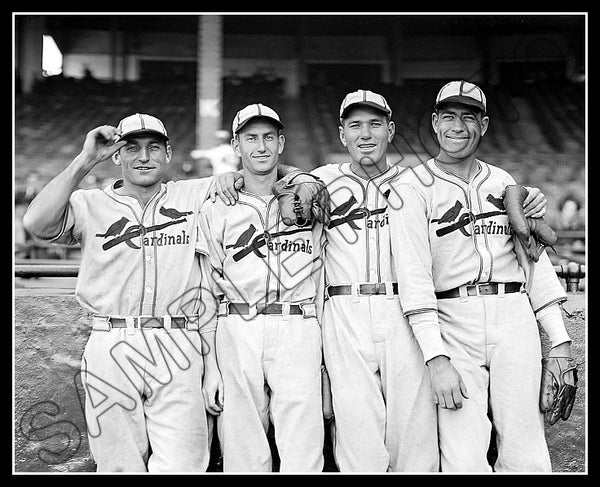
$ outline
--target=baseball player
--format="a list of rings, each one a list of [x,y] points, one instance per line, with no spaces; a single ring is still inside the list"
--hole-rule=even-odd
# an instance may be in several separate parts
[[[273,424],[281,472],[322,472],[324,430],[321,406],[321,331],[317,316],[315,298],[319,293],[319,277],[321,273],[321,225],[299,227],[283,223],[272,187],[277,178],[278,158],[284,148],[283,124],[275,110],[261,104],[251,104],[240,110],[233,119],[234,149],[242,159],[244,187],[235,206],[225,204],[220,200],[201,209],[201,227],[206,238],[205,253],[213,269],[215,297],[219,302],[216,342],[218,366],[222,375],[222,390],[208,391],[215,404],[223,401],[218,423],[225,472],[270,472],[273,466],[267,435],[269,420]]]
[[[567,298],[545,250],[536,261],[522,268],[518,262],[503,196],[506,186],[517,184],[507,172],[476,157],[476,150],[488,127],[485,95],[479,87],[466,81],[452,81],[442,87],[436,98],[432,124],[440,147],[438,155],[395,184],[390,201],[393,210],[389,215],[392,249],[402,307],[424,352],[431,379],[432,396],[438,407],[438,425],[442,472],[457,472],[548,472],[551,468],[544,432],[543,414],[540,410],[541,347],[536,319],[549,336],[552,344],[550,356],[571,356],[569,337],[565,329],[559,304]],[[488,413],[488,406],[497,435],[498,460],[491,467],[486,458],[492,427]]]
[[[207,197],[212,178],[162,183],[173,153],[163,122],[151,115],[136,113],[121,120],[117,127],[106,125],[93,129],[87,134],[81,151],[64,170],[44,187],[31,204],[23,219],[24,226],[37,238],[50,242],[81,243],[81,260],[75,294],[82,307],[90,313],[92,330],[82,357],[82,381],[86,392],[85,411],[90,448],[99,472],[134,471],[167,472],[205,471],[209,462],[209,436],[202,392],[203,369],[216,365],[214,351],[202,345],[214,335],[216,309],[210,309],[213,299],[205,299],[200,284],[202,270],[196,254],[198,211]],[[84,178],[95,166],[111,158],[122,170],[122,178],[102,189],[76,189]]]
[[[391,255],[387,199],[392,189],[391,183],[406,172],[398,166],[391,166],[386,159],[387,148],[395,133],[392,111],[384,97],[366,89],[347,94],[340,107],[340,139],[347,148],[352,160],[348,163],[321,166],[311,172],[326,183],[331,197],[331,220],[324,230],[327,243],[325,255],[325,278],[327,286],[322,322],[324,357],[330,379],[335,417],[334,436],[334,456],[341,472],[414,471],[439,471],[439,461],[436,419],[422,353],[402,312],[397,294],[397,282]],[[538,190],[533,190],[526,202],[528,212],[539,212],[545,199]]]

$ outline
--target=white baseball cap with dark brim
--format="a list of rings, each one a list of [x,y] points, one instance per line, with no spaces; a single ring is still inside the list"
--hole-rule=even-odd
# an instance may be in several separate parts
[[[347,94],[341,104],[339,114],[340,120],[344,119],[345,116],[350,108],[357,106],[368,106],[376,109],[391,117],[392,111],[385,98],[381,95],[368,90],[359,89],[359,90]]]
[[[443,86],[438,93],[436,99],[434,109],[438,109],[443,104],[453,102],[476,107],[486,114],[486,97],[482,90],[476,85],[467,81],[462,80],[460,81],[452,81]]]
[[[265,105],[259,103],[257,104],[251,104],[238,111],[233,119],[232,128],[233,134],[237,134],[250,120],[257,118],[265,118],[270,120],[281,129],[285,128],[280,119],[279,115],[271,108]]]
[[[167,131],[162,121],[151,115],[139,113],[136,113],[121,120],[116,128],[120,131],[119,141],[129,136],[136,135],[158,135],[167,140],[169,140]]]

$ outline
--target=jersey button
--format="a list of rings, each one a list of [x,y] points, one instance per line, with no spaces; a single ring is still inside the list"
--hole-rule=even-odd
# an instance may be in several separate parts
[[[148,293],[150,293],[154,290],[150,287],[146,287],[146,292]]]
[[[152,258],[151,255],[147,254],[145,258],[147,262],[151,261]]]

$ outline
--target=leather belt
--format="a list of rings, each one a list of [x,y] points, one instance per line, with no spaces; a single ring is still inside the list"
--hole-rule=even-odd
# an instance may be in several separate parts
[[[498,294],[500,283],[494,282],[479,284],[467,285],[448,290],[435,293],[437,298],[440,299],[456,298],[461,296],[460,289],[462,287],[466,288],[466,295],[469,296],[492,295]],[[522,287],[522,283],[518,282],[508,282],[504,284],[504,293],[513,293],[521,291]]]
[[[230,314],[245,315],[265,314],[266,315],[303,315],[304,318],[312,317],[316,317],[316,307],[314,303],[287,304],[285,303],[260,303],[255,306],[251,306],[247,303],[238,303],[222,302],[219,307],[219,316],[226,316]]]
[[[109,330],[112,328],[168,328],[191,329],[198,329],[198,315],[186,316],[158,317],[145,315],[126,317],[103,316],[93,315],[93,329],[98,330]],[[128,321],[132,324],[128,326]]]
[[[358,295],[363,295],[367,296],[372,295],[387,295],[386,284],[384,283],[366,283],[358,285]],[[338,295],[352,295],[352,285],[339,285],[337,286],[329,286],[327,289],[327,293],[330,297]],[[392,293],[398,295],[398,286],[395,281],[392,285]]]

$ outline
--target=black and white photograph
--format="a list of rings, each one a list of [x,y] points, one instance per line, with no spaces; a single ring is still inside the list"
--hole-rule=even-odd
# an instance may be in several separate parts
[[[13,262],[12,267],[12,474],[307,475],[511,475],[588,474],[587,178],[588,12],[419,12],[19,11],[12,11]]]

